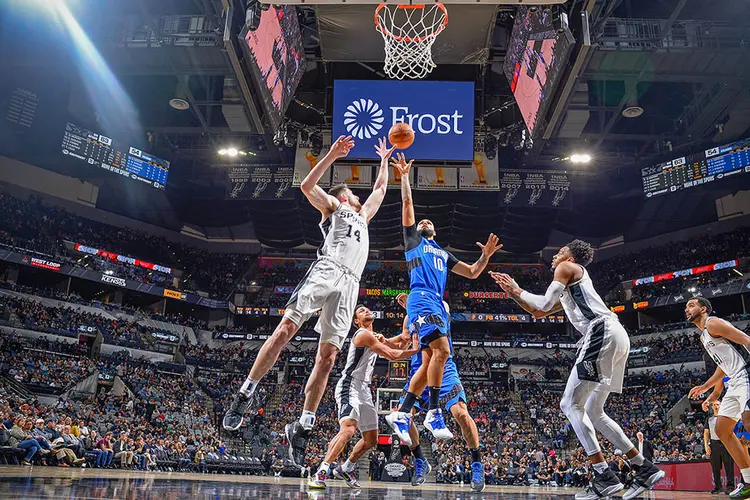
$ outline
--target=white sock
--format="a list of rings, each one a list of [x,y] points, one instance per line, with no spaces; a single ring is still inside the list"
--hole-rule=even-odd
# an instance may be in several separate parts
[[[309,430],[314,427],[315,419],[315,413],[309,411],[303,410],[302,414],[298,422],[303,426],[304,429]]]
[[[330,467],[330,464],[326,462],[322,462],[318,469],[318,473],[322,471],[327,474]]]
[[[598,473],[600,474],[605,472],[608,467],[607,463],[605,462],[599,462],[601,463],[596,463],[592,464],[593,469]]]
[[[356,464],[352,463],[348,458],[342,466],[342,470],[345,472],[351,472],[355,470],[356,466]]]
[[[750,468],[746,468],[740,470],[744,485],[745,484],[750,484]]]
[[[630,459],[630,460],[633,465],[640,466],[644,463],[645,459],[645,457],[640,453],[637,454],[637,455]]]
[[[259,381],[254,380],[248,375],[245,381],[241,387],[239,392],[247,397],[251,396],[254,392],[259,382]]]

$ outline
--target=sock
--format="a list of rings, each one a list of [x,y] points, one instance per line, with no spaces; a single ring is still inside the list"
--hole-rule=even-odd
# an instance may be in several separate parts
[[[342,470],[345,472],[351,472],[355,470],[356,466],[356,464],[352,463],[348,458],[345,463],[342,466]]]
[[[608,466],[606,462],[599,462],[601,463],[596,463],[592,464],[593,469],[599,474],[603,473],[607,470]]]
[[[631,463],[636,466],[640,466],[644,464],[645,458],[641,453],[638,453],[638,454],[630,459]]]
[[[318,472],[322,472],[321,471],[327,474],[330,467],[330,464],[326,462],[322,462],[319,467],[318,470]]]
[[[245,381],[241,387],[239,391],[242,394],[247,397],[251,396],[254,392],[259,382],[259,381],[254,380],[248,375]]]
[[[417,399],[417,395],[407,392],[403,402],[401,406],[398,411],[406,413],[410,413]]]
[[[310,430],[314,427],[315,419],[315,413],[305,410],[303,410],[302,414],[299,420],[299,422],[305,430]]]
[[[480,448],[478,447],[474,449],[470,449],[470,451],[472,459],[472,463],[481,463],[481,455]]]
[[[429,387],[429,409],[431,410],[435,409],[439,409],[440,387]]]
[[[750,484],[750,468],[746,468],[740,470],[744,485],[745,484]]]
[[[417,459],[425,460],[423,452],[420,445],[418,443],[417,446],[411,450],[414,457]]]

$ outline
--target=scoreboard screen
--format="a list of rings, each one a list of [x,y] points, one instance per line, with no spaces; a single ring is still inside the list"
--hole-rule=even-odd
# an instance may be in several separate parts
[[[713,148],[642,169],[642,178],[644,193],[647,198],[698,186],[728,177],[750,172],[750,137],[722,146]]]
[[[125,147],[117,144],[110,138],[83,128],[71,123],[67,123],[62,142],[61,151],[64,155],[84,161],[91,165],[134,180],[146,183],[158,189],[165,189],[169,171],[170,162],[142,151],[134,147]]]
[[[409,371],[409,362],[404,360],[399,361],[390,361],[389,368],[389,379],[392,381],[401,382],[406,381]]]

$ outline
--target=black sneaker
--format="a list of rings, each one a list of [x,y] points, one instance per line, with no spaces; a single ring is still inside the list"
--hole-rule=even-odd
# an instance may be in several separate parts
[[[592,482],[584,491],[580,492],[575,495],[575,500],[594,500],[613,495],[622,490],[624,486],[613,472],[608,468],[602,473],[598,473],[594,470],[594,477]]]
[[[623,496],[623,500],[630,500],[640,495],[644,492],[651,489],[653,486],[665,477],[666,473],[660,469],[651,462],[647,460],[640,466],[633,466],[636,473],[631,486]]]
[[[310,431],[305,429],[298,421],[291,424],[287,424],[285,427],[285,434],[288,442],[290,459],[294,465],[300,469],[304,467],[305,457],[307,444],[310,436]]]
[[[224,415],[222,424],[225,430],[235,431],[240,428],[244,420],[244,415],[253,402],[253,397],[238,393],[235,397],[226,413]]]

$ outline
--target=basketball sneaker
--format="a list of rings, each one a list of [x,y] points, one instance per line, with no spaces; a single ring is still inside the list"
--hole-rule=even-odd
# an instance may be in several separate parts
[[[409,429],[411,424],[411,415],[406,412],[393,412],[386,416],[386,420],[387,422],[404,445],[411,447],[412,443],[409,433]]]
[[[740,483],[736,489],[729,494],[729,499],[745,499],[750,498],[750,485],[745,485],[744,483]]]
[[[334,469],[333,474],[335,478],[340,479],[345,481],[347,486],[351,488],[361,488],[357,478],[355,472],[348,472],[344,471],[341,464]]]
[[[299,468],[304,467],[306,448],[311,432],[310,430],[306,430],[297,420],[294,423],[285,425],[285,434],[288,442],[290,459],[295,466]]]
[[[319,469],[315,474],[310,475],[308,481],[308,485],[310,488],[321,489],[326,489],[326,485],[325,481],[327,477],[326,473],[323,469]]]
[[[484,490],[485,486],[485,472],[483,464],[480,462],[474,462],[471,464],[472,472],[472,476],[470,485],[472,490],[476,492],[480,492]]]
[[[412,486],[417,486],[425,483],[426,479],[426,476],[430,473],[432,468],[427,460],[417,458],[414,462],[415,471],[411,482]]]
[[[603,473],[599,473],[594,470],[594,477],[592,482],[584,491],[580,492],[575,495],[575,500],[595,500],[613,495],[622,490],[624,486],[611,469],[607,468]]]
[[[427,412],[424,424],[427,429],[431,432],[436,439],[441,440],[449,440],[453,439],[453,435],[447,427],[441,409],[432,409]]]
[[[635,498],[644,492],[651,489],[655,484],[665,477],[666,473],[657,467],[651,462],[647,460],[640,466],[632,465],[636,473],[632,483],[627,492],[623,495],[623,499],[627,500]]]
[[[244,415],[252,404],[254,400],[253,396],[247,396],[242,393],[238,393],[233,400],[229,408],[224,415],[222,424],[225,430],[235,431],[240,428],[244,420]]]

